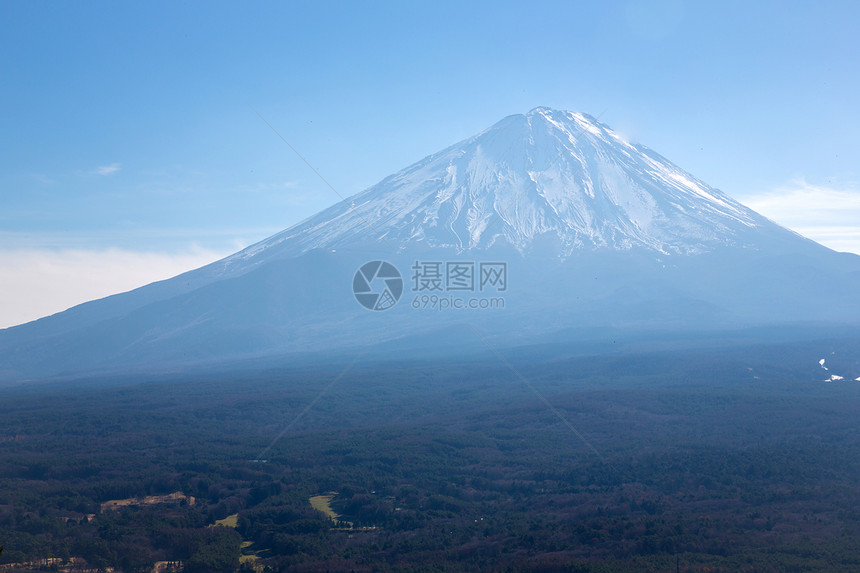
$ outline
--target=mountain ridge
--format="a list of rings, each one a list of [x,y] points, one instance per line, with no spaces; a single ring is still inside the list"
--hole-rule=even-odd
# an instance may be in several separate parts
[[[692,176],[645,146],[628,143],[591,116],[539,107],[526,114],[508,116],[482,132],[428,156],[359,193],[261,242],[193,271],[0,332],[0,378],[10,380],[105,370],[190,367],[221,360],[294,355],[304,352],[338,352],[367,344],[409,339],[428,350],[445,346],[434,334],[464,329],[478,317],[493,344],[517,345],[572,329],[707,331],[802,323],[860,325],[860,302],[853,289],[860,277],[860,257],[837,253],[776,224]],[[370,312],[357,303],[351,290],[356,269],[373,260],[390,261],[409,282],[412,265],[419,260],[504,262],[511,281],[503,309],[476,314],[417,311],[414,289],[388,311]]]

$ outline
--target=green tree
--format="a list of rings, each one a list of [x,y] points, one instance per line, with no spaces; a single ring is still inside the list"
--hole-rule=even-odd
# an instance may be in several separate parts
[[[213,528],[211,535],[207,542],[201,545],[186,563],[185,572],[192,573],[232,572],[236,570],[239,564],[240,549],[242,538],[235,530],[223,528]]]

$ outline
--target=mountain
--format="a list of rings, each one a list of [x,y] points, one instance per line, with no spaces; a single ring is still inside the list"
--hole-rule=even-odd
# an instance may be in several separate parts
[[[558,256],[568,256],[576,250],[604,247],[620,250],[643,247],[662,253],[694,253],[710,250],[719,245],[752,245],[763,232],[782,232],[775,224],[690,175],[646,147],[630,144],[588,115],[537,108],[525,115],[513,115],[475,136],[428,157],[335,206],[226,260],[229,264],[263,255],[296,256],[315,248],[330,249],[364,244],[377,246],[381,240],[392,249],[402,250],[418,246],[452,248],[460,251],[487,248],[502,241],[526,253],[537,238],[546,234],[559,240]]]
[[[97,372],[122,372],[205,367],[229,360],[263,360],[363,348],[455,349],[492,344],[512,345],[544,340],[583,340],[634,332],[646,337],[659,333],[715,332],[760,327],[860,325],[860,302],[854,293],[860,274],[860,257],[832,251],[783,228],[689,174],[646,147],[629,143],[589,115],[537,108],[527,114],[509,116],[488,129],[399,171],[364,191],[268,239],[200,269],[126,293],[81,305],[46,318],[0,332],[0,378],[13,380]],[[496,305],[490,308],[438,309],[443,301]]]

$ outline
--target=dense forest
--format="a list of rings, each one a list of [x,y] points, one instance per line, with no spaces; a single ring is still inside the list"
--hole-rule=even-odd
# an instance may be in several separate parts
[[[201,376],[167,375],[145,379],[111,378],[5,388],[0,404],[0,571],[48,569],[151,571],[158,561],[164,571],[373,571],[860,571],[860,381],[827,382],[816,360],[826,352],[847,373],[860,364],[853,342],[815,344],[577,357],[558,348],[519,350],[507,364],[493,358],[308,366]],[[310,504],[314,497],[328,501],[327,509]]]

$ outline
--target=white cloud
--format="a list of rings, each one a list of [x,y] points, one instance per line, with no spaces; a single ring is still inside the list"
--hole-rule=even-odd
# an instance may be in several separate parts
[[[95,169],[94,173],[98,175],[105,176],[111,175],[121,170],[121,163],[113,163],[105,166],[100,166]]]
[[[162,280],[201,266],[227,255],[232,251],[225,252],[194,248],[182,253],[141,252],[115,249],[99,250],[54,250],[34,249],[0,250],[0,328],[5,328],[53,314],[87,301],[130,290],[158,280]]]
[[[778,223],[835,250],[860,253],[860,188],[834,188],[811,184],[800,178],[788,185],[772,191],[743,198],[742,202],[756,211]]]

